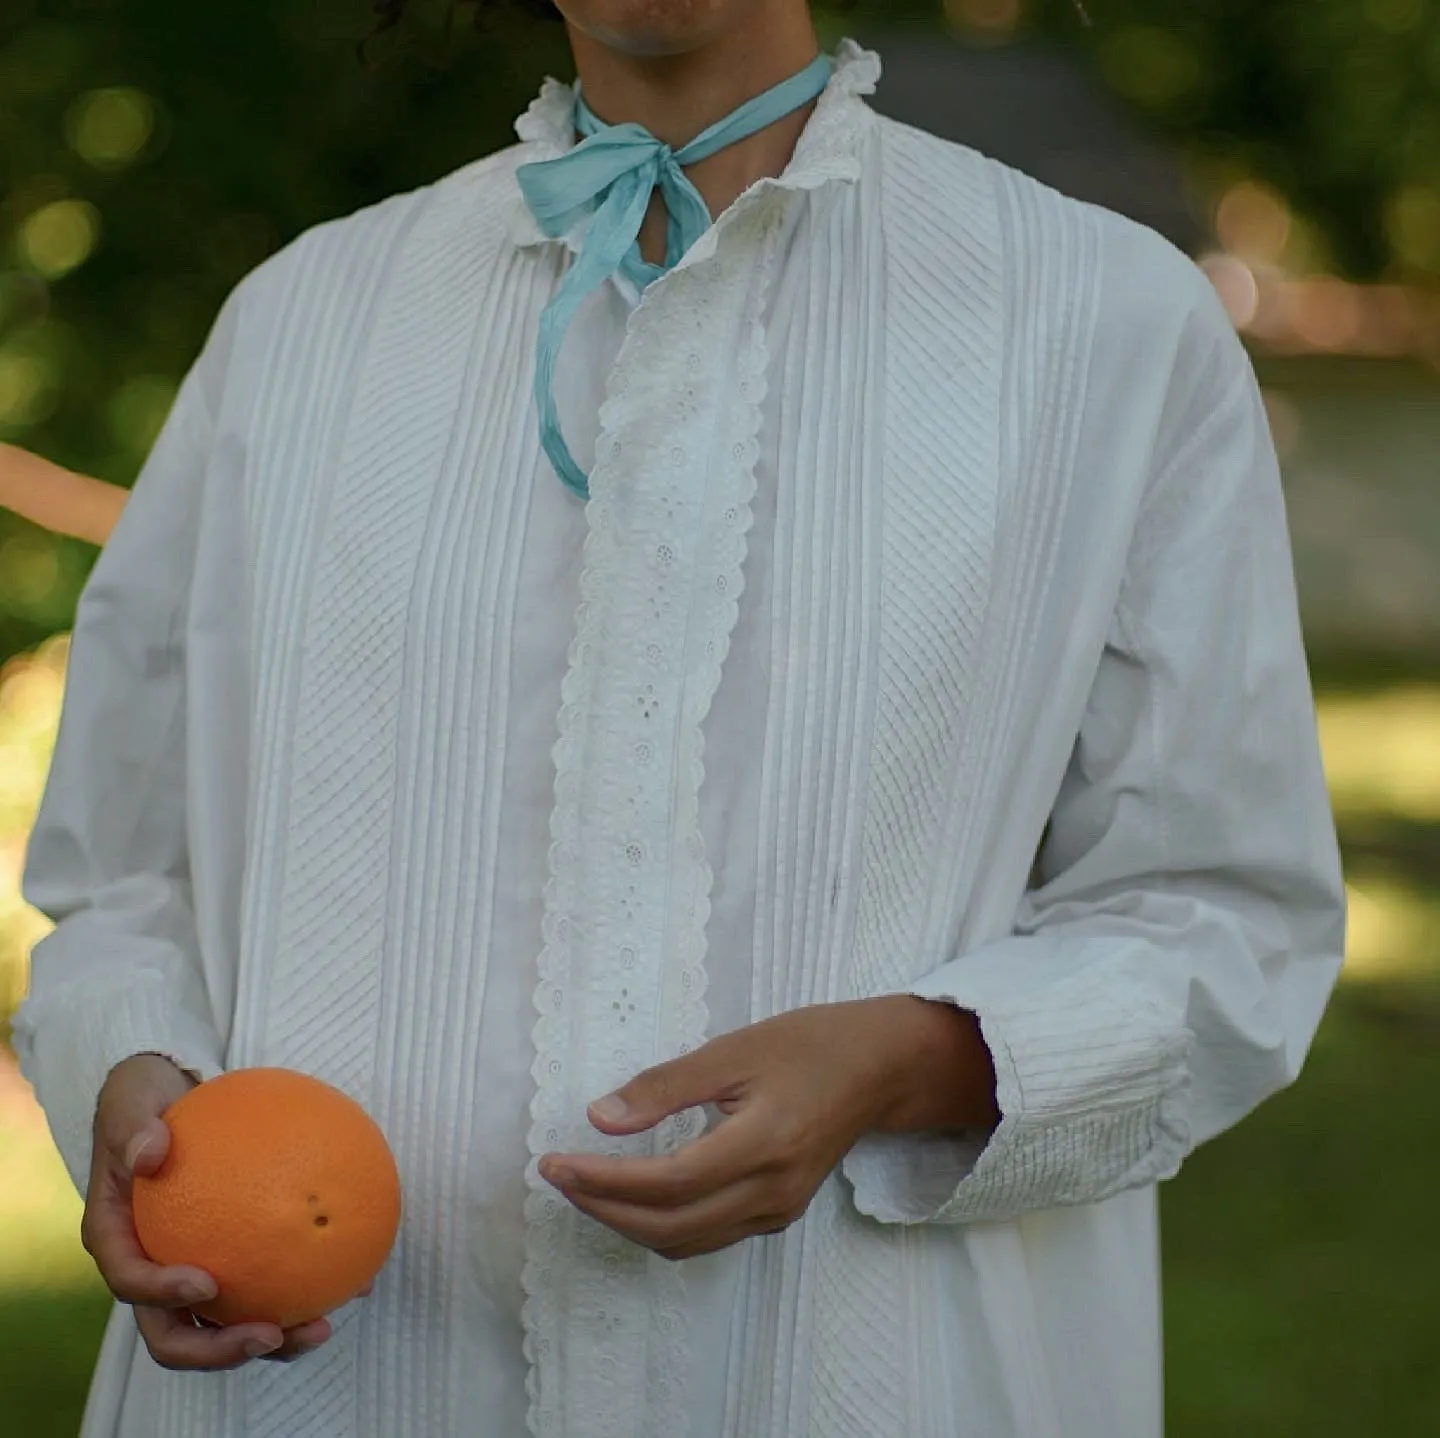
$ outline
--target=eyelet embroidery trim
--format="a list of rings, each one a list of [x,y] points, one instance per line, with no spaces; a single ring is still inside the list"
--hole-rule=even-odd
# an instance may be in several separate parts
[[[704,1120],[699,1110],[678,1115],[651,1134],[616,1142],[596,1133],[584,1118],[587,1103],[658,1061],[691,1051],[706,1039],[705,946],[712,878],[698,823],[704,769],[703,732],[738,613],[769,365],[763,319],[782,218],[780,206],[758,200],[727,215],[711,262],[671,274],[646,292],[616,363],[602,410],[576,630],[562,692],[549,876],[537,989],[524,1312],[532,1434],[547,1438],[572,1430],[579,1415],[596,1438],[683,1438],[688,1355],[682,1271],[581,1215],[538,1177],[537,1158],[554,1150],[628,1155],[670,1152],[693,1136]],[[680,362],[655,368],[649,355],[681,356]]]
[[[537,1159],[549,1151],[598,1151],[614,1155],[670,1152],[698,1131],[701,1111],[678,1115],[651,1134],[617,1143],[597,1134],[584,1118],[587,1103],[660,1059],[691,1051],[706,1040],[705,947],[712,878],[699,827],[703,732],[738,613],[768,369],[763,317],[786,207],[777,191],[810,189],[859,176],[859,152],[872,117],[857,97],[874,90],[878,59],[847,41],[786,177],[754,186],[641,301],[609,381],[592,479],[581,595],[560,712],[550,866],[537,990],[524,1284],[530,1432],[556,1438],[580,1417],[597,1438],[684,1438],[689,1354],[682,1272],[579,1214],[538,1177]],[[521,139],[551,154],[573,145],[573,90],[550,81],[517,127]],[[662,368],[645,362],[649,354],[676,358]]]

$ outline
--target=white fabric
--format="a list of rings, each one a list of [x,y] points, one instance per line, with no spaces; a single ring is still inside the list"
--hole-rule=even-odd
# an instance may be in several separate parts
[[[407,1192],[401,1239],[373,1297],[339,1314],[335,1340],[301,1365],[195,1378],[161,1373],[117,1309],[93,1389],[86,1438],[504,1434],[859,1438],[1145,1438],[1161,1431],[1154,1182],[1297,1073],[1340,961],[1344,905],[1297,624],[1278,477],[1252,373],[1203,277],[1153,235],[867,110],[874,59],[849,47],[785,177],[751,190],[643,301],[607,290],[573,333],[560,377],[566,429],[594,474],[583,511],[543,464],[530,394],[535,323],[566,261],[526,220],[513,168],[569,144],[567,92],[549,86],[509,152],[303,238],[241,285],[215,329],[82,600],[56,763],[30,853],[28,893],[57,919],[16,1026],[21,1055],[77,1183],[88,1166],[90,1112],[105,1072],[125,1054],[160,1050],[202,1075],[261,1061],[303,1067],[358,1096],[390,1134]],[[793,1230],[694,1264],[668,1265],[577,1219],[534,1175],[540,1152],[600,1141],[582,1121],[585,1101],[708,1034],[802,1004],[899,990],[973,1007],[996,1056],[1004,1121],[995,1135],[864,1140]],[[661,1148],[693,1134],[695,1115],[665,1128]]]

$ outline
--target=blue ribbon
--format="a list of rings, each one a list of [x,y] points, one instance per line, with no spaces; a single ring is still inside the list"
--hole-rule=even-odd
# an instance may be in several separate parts
[[[554,379],[559,353],[568,329],[583,302],[612,276],[621,272],[641,291],[673,267],[713,223],[705,202],[684,169],[766,128],[817,98],[829,82],[834,64],[823,54],[798,74],[739,107],[679,150],[673,150],[637,123],[606,126],[577,95],[575,124],[582,142],[561,157],[519,166],[516,178],[542,233],[560,240],[588,215],[591,220],[575,261],[540,320],[535,388],[543,446],[561,480],[580,497],[589,499],[588,479],[573,458],[562,432],[554,394]],[[652,197],[658,188],[668,211],[666,257],[660,265],[645,262],[637,241]]]

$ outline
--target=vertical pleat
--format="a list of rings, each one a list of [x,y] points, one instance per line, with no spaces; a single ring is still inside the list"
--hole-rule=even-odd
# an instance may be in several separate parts
[[[816,198],[792,242],[797,261],[785,270],[785,346],[773,357],[779,436],[770,698],[764,764],[755,928],[755,1017],[844,996],[844,959],[852,945],[878,654],[885,386],[882,379],[885,260],[877,193],[866,185]],[[828,1322],[816,1293],[815,1251],[839,1207],[838,1187],[832,1183],[818,1196],[804,1225],[756,1246],[748,1258],[743,1356],[726,1420],[726,1433],[803,1433],[824,1422],[824,1383],[810,1381],[816,1325]],[[866,1341],[885,1347],[883,1334],[869,1333]]]
[[[472,187],[461,182],[334,234],[292,288],[315,312],[292,315],[271,371],[267,433],[291,446],[285,455],[256,455],[256,747],[289,763],[262,763],[253,821],[259,855],[245,905],[246,955],[253,976],[236,1021],[232,1063],[279,1063],[319,1075],[360,1099],[387,1130],[406,1186],[406,1226],[383,1279],[389,1301],[344,1312],[335,1339],[301,1368],[259,1367],[230,1382],[243,1396],[243,1432],[258,1437],[457,1430],[467,1419],[450,1409],[456,1351],[435,1338],[457,1305],[456,1249],[466,1140],[479,1099],[477,1049],[494,896],[512,624],[529,484],[538,463],[524,369],[488,337],[522,330],[554,283],[548,268],[502,246]],[[266,473],[316,475],[314,490],[298,492],[264,484]],[[297,462],[294,445],[315,451]]]

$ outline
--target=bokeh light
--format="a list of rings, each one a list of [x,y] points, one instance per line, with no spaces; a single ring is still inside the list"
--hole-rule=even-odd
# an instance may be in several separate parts
[[[1440,271],[1440,189],[1421,185],[1411,185],[1403,189],[1392,200],[1387,212],[1387,231],[1395,256],[1403,267],[1419,271]]]
[[[133,163],[142,155],[154,132],[156,115],[154,102],[141,90],[125,87],[110,87],[89,92],[76,101],[67,115],[66,126],[67,139],[75,152],[92,165],[101,169],[119,169]]]
[[[1022,14],[1021,0],[945,0],[945,13],[947,22],[953,29],[974,31],[999,37],[1003,37],[1013,32],[1018,25]]]
[[[173,404],[177,386],[168,376],[140,375],[126,381],[111,398],[108,409],[111,430],[116,442],[129,452],[143,456],[149,449],[158,435]]]
[[[61,569],[54,544],[49,539],[28,535],[14,535],[0,542],[0,587],[9,599],[28,609],[43,608],[54,599],[61,577]]]
[[[1350,981],[1404,981],[1411,977],[1418,955],[1440,955],[1440,901],[1399,877],[1381,872],[1355,877],[1348,883],[1349,921],[1345,976]]]
[[[1102,71],[1117,91],[1147,107],[1162,108],[1188,95],[1198,87],[1204,76],[1204,70],[1194,49],[1173,31],[1149,26],[1128,26],[1117,31],[1103,43],[1100,54]]]
[[[52,370],[42,356],[13,347],[0,347],[0,433],[20,433],[46,416],[55,399]]]
[[[1398,687],[1380,697],[1334,696],[1321,708],[1320,721],[1333,799],[1338,813],[1347,818],[1389,813],[1414,822],[1440,823],[1440,688],[1429,686]]]
[[[1233,186],[1223,194],[1215,210],[1215,232],[1228,252],[1250,263],[1274,265],[1282,262],[1292,233],[1293,217],[1285,199],[1273,188],[1247,179]]]
[[[34,653],[9,660],[0,670],[0,1020],[10,1013],[18,1002],[27,979],[29,949],[48,928],[48,922],[24,902],[20,889],[26,839],[39,804],[59,717],[68,640],[62,636]]]
[[[1363,14],[1368,22],[1385,33],[1393,35],[1406,35],[1418,29],[1425,16],[1426,0],[1363,0]]]
[[[93,253],[99,241],[101,228],[99,212],[92,204],[80,199],[63,199],[47,204],[29,216],[20,228],[19,245],[23,257],[38,273],[48,279],[58,279],[80,267]]]
[[[1221,253],[1205,256],[1200,263],[1218,294],[1233,324],[1242,331],[1250,328],[1259,312],[1261,293],[1259,281],[1252,267],[1236,256]]]

